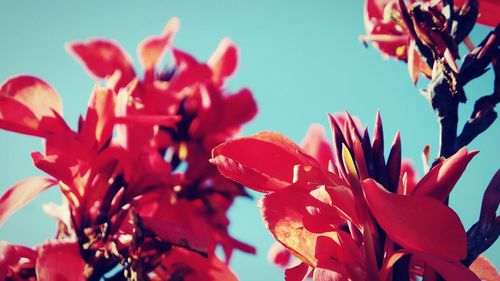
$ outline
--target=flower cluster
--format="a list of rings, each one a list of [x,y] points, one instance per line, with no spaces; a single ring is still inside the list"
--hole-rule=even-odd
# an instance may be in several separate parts
[[[227,212],[236,197],[248,195],[242,186],[221,176],[208,161],[212,148],[234,136],[258,112],[251,91],[244,89],[228,94],[223,83],[234,73],[237,63],[237,49],[230,40],[224,39],[207,63],[199,62],[191,55],[173,47],[171,43],[180,23],[175,17],[166,26],[162,34],[145,39],[138,47],[138,57],[144,73],[140,77],[134,69],[130,58],[116,42],[102,39],[67,44],[68,49],[104,86],[96,85],[92,91],[85,116],[80,117],[76,131],[71,129],[63,119],[61,98],[50,85],[36,77],[19,76],[8,79],[0,88],[0,128],[45,139],[45,151],[31,153],[35,166],[50,176],[29,178],[11,187],[0,199],[0,224],[6,221],[12,214],[49,187],[57,185],[64,196],[62,205],[48,204],[44,210],[58,221],[57,232],[54,239],[34,248],[0,242],[0,280],[99,280],[104,276],[118,280],[236,280],[227,264],[234,249],[254,253],[255,249],[229,235]],[[165,53],[172,54],[173,60],[164,67],[159,67]],[[214,253],[219,245],[224,250],[226,262],[221,261]]]
[[[437,273],[446,280],[479,280],[477,276],[461,262],[468,256],[466,232],[457,214],[444,203],[470,161],[477,153],[462,149],[448,159],[439,159],[423,178],[417,181],[415,171],[408,162],[401,161],[401,146],[399,133],[395,136],[386,162],[384,154],[384,143],[382,123],[378,114],[372,142],[368,133],[354,117],[348,114],[329,117],[334,140],[332,146],[326,141],[321,127],[312,126],[302,148],[278,133],[265,132],[224,143],[214,149],[211,161],[227,177],[265,194],[259,204],[265,224],[276,240],[300,261],[285,271],[286,280],[303,280],[310,276],[315,280],[417,280],[418,276],[429,278]],[[495,213],[499,202],[490,203],[491,199],[486,199],[483,205],[485,216],[484,225],[495,225]],[[290,256],[285,250],[274,247],[272,260],[282,266],[288,266]],[[485,259],[481,258],[481,265],[475,270],[482,279],[485,267],[492,268]],[[499,172],[490,186],[498,186]]]

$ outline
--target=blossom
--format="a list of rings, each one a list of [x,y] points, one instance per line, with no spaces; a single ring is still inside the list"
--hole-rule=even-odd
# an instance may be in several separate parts
[[[445,66],[455,73],[459,72],[455,60],[459,57],[457,45],[469,34],[479,12],[478,22],[494,27],[498,24],[498,13],[500,6],[492,1],[457,1],[454,8],[446,7],[447,4],[434,1],[412,1],[408,4],[404,1],[386,0],[382,1],[366,0],[364,7],[364,22],[367,35],[361,37],[362,41],[371,41],[373,46],[381,52],[384,57],[392,57],[407,62],[410,76],[413,82],[416,83],[420,72],[430,79],[433,66],[435,60],[443,60]],[[452,19],[449,15],[448,9],[455,9]]]
[[[381,119],[377,116],[373,141],[355,118],[346,113],[346,116],[330,116],[333,138],[333,149],[326,149],[327,143],[319,126],[312,126],[304,143],[305,150],[278,133],[267,132],[226,142],[213,150],[211,162],[216,165],[222,174],[257,191],[265,193],[259,204],[265,224],[275,239],[288,249],[302,263],[285,271],[286,280],[302,280],[311,273],[314,280],[324,280],[330,278],[336,280],[388,280],[392,274],[397,281],[405,275],[421,275],[431,269],[439,273],[447,280],[455,280],[459,274],[462,280],[479,280],[470,270],[460,263],[467,254],[465,230],[456,213],[442,202],[451,190],[476,152],[469,152],[465,149],[436,165],[419,181],[415,183],[407,165],[401,168],[401,145],[398,133],[394,140],[386,162],[383,154],[384,143]],[[325,160],[329,158],[329,165],[325,168]]]
[[[141,79],[137,77],[128,57],[116,43],[105,39],[68,45],[71,52],[79,58],[94,76],[105,79],[105,86],[96,85],[90,96],[86,113],[79,118],[77,129],[73,130],[63,119],[61,98],[49,84],[39,78],[28,76],[17,76],[9,79],[0,86],[0,128],[11,131],[43,138],[45,151],[31,153],[35,166],[50,176],[27,179],[11,187],[0,199],[0,224],[47,188],[57,185],[64,196],[62,205],[46,205],[45,211],[58,221],[56,241],[46,243],[35,249],[37,253],[31,260],[36,264],[29,276],[49,280],[56,278],[75,281],[79,278],[99,278],[119,264],[123,268],[119,274],[132,278],[151,278],[161,271],[157,267],[175,268],[177,260],[198,260],[197,264],[186,264],[185,267],[197,272],[193,278],[236,279],[226,264],[214,255],[217,245],[223,246],[227,263],[234,249],[254,253],[255,249],[229,235],[227,212],[236,196],[246,195],[241,185],[223,178],[208,161],[213,146],[234,136],[243,124],[253,118],[257,109],[251,93],[247,88],[230,95],[225,92],[224,81],[235,71],[237,60],[236,47],[228,39],[224,39],[208,63],[200,63],[192,56],[178,49],[171,49],[176,63],[171,71],[158,71],[156,67],[175,34],[179,24],[177,18],[169,22],[161,35],[146,39],[137,50],[145,73]],[[0,266],[0,272],[20,273],[13,269],[22,261],[14,258],[9,260],[7,267]],[[59,272],[68,267],[73,277]]]

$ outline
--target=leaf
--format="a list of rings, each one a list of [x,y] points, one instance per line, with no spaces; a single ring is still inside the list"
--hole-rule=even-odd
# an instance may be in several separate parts
[[[433,197],[439,200],[444,201],[447,197],[465,170],[470,161],[479,151],[468,152],[466,148],[464,147],[447,159],[446,159],[434,167],[418,182],[413,191],[413,195],[421,195]]]
[[[0,226],[13,214],[39,195],[41,192],[57,183],[55,180],[47,178],[41,177],[33,177],[24,180],[16,184],[9,189],[4,193],[0,199]]]
[[[372,179],[369,179],[362,182],[364,192],[367,203],[372,214],[383,229],[392,240],[408,250],[426,253],[436,256],[448,261],[456,261],[464,259],[467,254],[466,234],[463,226],[458,216],[454,211],[437,200],[421,196],[408,196],[398,195],[390,193]]]
[[[31,76],[16,76],[9,79],[0,86],[0,128],[24,134],[39,136],[45,136],[51,128],[42,127],[42,121],[51,118],[56,118],[58,114],[62,114],[62,105],[61,98],[51,86],[41,79]]]

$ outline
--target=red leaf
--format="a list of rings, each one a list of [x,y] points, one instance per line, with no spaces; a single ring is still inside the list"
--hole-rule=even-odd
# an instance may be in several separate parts
[[[131,60],[127,54],[123,52],[119,44],[110,40],[102,39],[95,39],[87,42],[82,42],[68,43],[67,48],[68,52],[80,60],[91,74],[98,78],[106,78],[112,76],[118,69],[120,72],[120,77],[117,86],[118,89],[124,87],[136,76],[132,66]]]
[[[260,192],[267,192],[283,188],[293,183],[294,165],[309,164],[314,162],[309,158],[300,153],[301,149],[290,140],[278,133],[272,132],[263,132],[256,135],[226,142],[213,149],[211,162],[217,166],[221,174],[246,186]]]
[[[54,280],[63,281],[69,281],[86,280],[84,272],[85,272],[85,263],[81,257],[78,245],[76,242],[70,242],[58,240],[54,240],[46,243],[39,248],[38,249],[38,254],[39,256],[36,262],[36,274],[39,281],[50,281]]]
[[[366,200],[371,212],[377,221],[391,239],[403,247],[413,251],[428,253],[450,261],[457,261],[465,258],[467,254],[466,236],[464,228],[459,218],[453,210],[434,199],[421,196],[408,196],[398,195],[390,193],[372,179],[369,179],[362,182]]]
[[[56,117],[56,113],[62,114],[62,103],[60,97],[51,86],[42,80],[31,76],[17,76],[7,80],[0,88],[0,128],[25,134],[37,136],[45,136],[50,128],[41,126],[42,120]]]
[[[216,51],[214,53],[210,58],[207,63],[210,67],[212,71],[212,77],[216,85],[217,84],[222,84],[225,78],[229,77],[235,70],[237,65],[237,61],[238,55],[236,46],[227,38],[224,38],[219,44]]]
[[[42,177],[33,177],[24,180],[16,184],[4,193],[0,199],[0,226],[15,212],[20,209],[36,197],[38,196],[38,194],[57,183],[55,180]]]
[[[466,148],[464,147],[447,159],[443,161],[431,169],[418,183],[415,187],[413,193],[415,195],[423,195],[433,197],[439,200],[444,201],[447,197],[463,173],[471,159],[478,153],[478,151],[468,152]]]

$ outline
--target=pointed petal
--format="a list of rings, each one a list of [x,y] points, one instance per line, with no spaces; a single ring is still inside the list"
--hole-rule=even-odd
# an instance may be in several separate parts
[[[26,134],[38,136],[42,136],[47,133],[45,129],[51,128],[41,128],[41,124],[42,120],[56,117],[56,113],[62,114],[62,105],[61,98],[51,86],[42,80],[32,76],[17,76],[9,79],[0,86],[0,128]]]
[[[207,64],[208,64],[212,71],[212,77],[215,83],[218,84],[223,83],[224,79],[232,75],[232,74],[236,70],[238,54],[236,46],[227,38],[224,38],[220,43],[213,55],[209,59]]]
[[[466,168],[471,159],[479,152],[477,151],[468,152],[465,146],[449,158],[443,161],[431,169],[418,183],[413,192],[414,195],[423,195],[433,197],[439,200],[443,201],[446,199]]]
[[[24,180],[16,184],[4,193],[0,199],[0,226],[14,213],[32,200],[38,196],[38,194],[57,183],[55,180],[42,177],[33,177]]]
[[[38,254],[39,256],[36,262],[36,273],[38,280],[43,281],[59,280],[62,281],[72,281],[85,280],[85,263],[81,257],[78,245],[76,242],[71,242],[56,240],[52,240],[41,246],[38,250]]]
[[[400,245],[410,250],[432,254],[450,261],[457,261],[465,258],[467,254],[466,236],[464,228],[459,218],[453,210],[434,199],[421,196],[408,196],[398,195],[390,193],[372,179],[369,179],[362,182],[366,200],[371,212],[377,221],[391,239]]]
[[[263,132],[256,135],[226,142],[213,149],[211,162],[216,165],[221,173],[225,176],[259,192],[267,192],[285,187],[293,183],[293,179],[294,165],[308,164],[312,163],[311,159],[307,158],[298,152],[302,150],[296,144],[282,135],[274,132]]]
[[[418,81],[419,76],[420,72],[420,66],[421,62],[420,57],[417,52],[415,46],[415,40],[410,40],[410,42],[408,48],[408,62],[407,60],[409,74],[412,81],[415,85]]]
[[[387,162],[388,182],[388,187],[390,192],[396,192],[399,185],[399,181],[401,170],[401,146],[400,135],[399,131],[398,131],[393,141]]]

